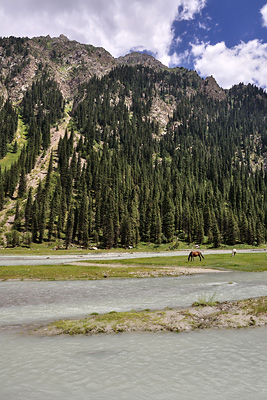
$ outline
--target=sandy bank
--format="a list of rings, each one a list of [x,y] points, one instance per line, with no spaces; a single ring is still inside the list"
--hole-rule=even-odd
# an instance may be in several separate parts
[[[92,335],[102,333],[106,334],[124,332],[140,332],[144,331],[153,332],[179,332],[213,328],[218,329],[235,328],[233,329],[255,326],[262,326],[267,324],[267,297],[261,297],[238,301],[217,303],[213,305],[194,306],[184,309],[168,309],[156,311],[148,311],[148,310],[137,312],[133,311],[120,313],[114,312],[102,315],[91,315],[81,320],[65,320],[56,322],[52,324],[36,329],[30,333],[40,335],[81,334]]]
[[[151,277],[170,276],[191,275],[195,274],[212,273],[217,273],[228,272],[226,271],[202,267],[178,267],[174,266],[158,267],[154,267],[150,265],[142,265],[142,268],[148,268],[148,271],[139,271],[129,272],[129,276],[133,275],[133,277]],[[97,264],[90,262],[91,263],[85,262],[74,262],[67,265],[75,265],[79,266],[90,267],[94,266],[112,268],[110,269],[117,268],[137,268],[137,265],[133,264],[133,265],[129,264],[125,265],[125,264],[104,264],[97,263]]]

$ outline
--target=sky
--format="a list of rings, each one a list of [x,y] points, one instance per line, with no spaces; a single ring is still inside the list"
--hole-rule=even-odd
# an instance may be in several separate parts
[[[183,67],[195,70],[204,78],[212,74],[220,86],[226,89],[241,82],[245,84],[252,83],[267,90],[267,0],[103,0],[0,0],[0,36],[32,37],[49,35],[55,37],[63,34],[72,40],[105,48],[115,57],[123,56],[133,51],[147,52],[169,67]]]

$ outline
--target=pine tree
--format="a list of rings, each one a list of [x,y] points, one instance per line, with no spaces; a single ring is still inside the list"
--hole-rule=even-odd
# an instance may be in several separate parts
[[[202,244],[204,241],[204,226],[202,214],[198,211],[196,214],[197,223],[196,226],[195,239],[198,244]]]
[[[233,214],[233,212],[230,212],[228,226],[228,230],[227,234],[228,238],[228,243],[232,245],[235,245],[237,242],[239,237],[239,233],[238,226],[236,219]]]
[[[107,216],[103,230],[103,244],[105,248],[112,248],[114,244],[114,224],[112,216],[110,215],[111,216]]]
[[[162,239],[162,225],[160,211],[158,203],[156,198],[156,201],[154,201],[153,206],[151,222],[151,226],[150,233],[151,231],[150,237],[151,241],[157,244],[160,244]]]
[[[20,203],[19,199],[16,203],[16,208],[14,222],[12,228],[14,230],[20,231],[21,229],[21,225],[22,219],[20,207]]]
[[[113,247],[114,243],[115,234],[114,233],[114,202],[113,192],[111,190],[105,202],[104,200],[105,207],[103,207],[103,211],[102,211],[104,214],[102,227],[103,229],[103,243],[104,247],[109,248]]]
[[[134,238],[133,232],[131,224],[131,219],[128,215],[124,215],[122,219],[121,228],[121,243],[124,247],[128,248],[131,246],[133,246]]]
[[[18,192],[18,197],[21,198],[25,195],[26,191],[26,183],[25,170],[23,167],[21,173],[20,178]]]
[[[166,191],[164,195],[162,209],[162,232],[168,242],[171,242],[173,238],[174,232],[174,207],[173,202],[171,198],[170,193],[169,191]]]
[[[129,212],[131,221],[132,231],[133,240],[132,241],[132,245],[135,246],[137,245],[140,239],[139,234],[139,219],[138,200],[138,196],[136,191],[134,189],[132,192],[130,203],[130,208]]]
[[[24,215],[25,221],[25,229],[26,231],[30,230],[32,221],[32,214],[33,200],[32,191],[32,187],[30,187],[26,204],[25,209]]]
[[[32,230],[32,238],[33,242],[37,242],[38,238],[38,208],[36,200],[35,200],[33,204],[32,213],[32,222],[31,226]]]
[[[84,247],[87,248],[89,243],[89,227],[88,212],[88,208],[89,202],[88,204],[87,188],[86,184],[84,181],[83,188],[83,192],[79,210],[78,233],[79,232],[78,236],[79,240]]]
[[[1,169],[0,170],[0,212],[3,209],[5,197],[3,182],[2,180]]]
[[[74,219],[74,211],[72,207],[71,207],[69,211],[66,225],[65,236],[65,245],[66,249],[68,249],[71,243],[73,235]]]
[[[213,245],[216,249],[217,248],[219,247],[221,243],[221,239],[220,232],[219,230],[217,221],[214,218],[213,222],[212,231],[212,237]]]
[[[51,177],[53,169],[53,154],[52,152],[50,156],[49,163],[46,177],[45,188],[46,192],[48,192],[50,185],[51,181]]]
[[[114,238],[113,247],[117,248],[119,246],[120,228],[119,213],[118,209],[117,204],[116,202],[115,207],[113,220],[114,232]]]

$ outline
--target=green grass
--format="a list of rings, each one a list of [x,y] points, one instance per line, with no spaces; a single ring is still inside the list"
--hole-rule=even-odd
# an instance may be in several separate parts
[[[21,152],[21,150],[26,142],[26,128],[21,118],[19,116],[18,123],[18,128],[13,141],[9,146],[9,150],[4,158],[0,160],[0,166],[2,167],[2,171],[5,168],[9,169],[11,166],[13,164],[18,160]],[[15,153],[13,153],[13,145],[15,141],[16,140],[17,140],[18,146],[18,151]]]
[[[196,301],[192,304],[194,307],[215,306],[218,302],[216,299],[216,293],[212,294],[211,294],[204,293],[200,295],[197,301]]]
[[[164,325],[161,319],[164,315],[164,311],[160,312],[160,317],[157,311],[138,311],[133,310],[128,312],[115,312],[113,311],[109,313],[100,315],[90,315],[89,317],[79,320],[61,320],[51,324],[48,326],[58,329],[63,333],[72,335],[77,334],[81,334],[100,333],[105,332],[107,328],[114,333],[124,332],[132,325],[134,325],[136,329],[150,323],[154,324],[156,323]]]
[[[96,253],[96,251],[89,251],[88,249],[84,249],[76,247],[73,247],[67,250],[64,247],[64,243],[59,243],[62,244],[63,248],[56,250],[55,249],[58,243],[54,242],[50,244],[45,242],[40,244],[38,243],[32,243],[30,248],[26,247],[4,248],[0,249],[0,255],[25,256],[34,256],[38,255],[51,256],[57,256],[78,255],[82,255],[90,253],[91,254]]]
[[[43,280],[94,280],[110,278],[133,278],[138,274],[146,274],[154,270],[153,268],[139,267],[134,268],[122,267],[116,267],[114,268],[98,266],[91,266],[67,265],[26,265],[24,266],[0,266],[0,279],[5,280],[11,279],[26,280],[32,279]]]
[[[260,272],[267,271],[267,253],[263,252],[261,253],[239,254],[234,257],[230,257],[232,256],[227,254],[221,255],[210,255],[205,258],[205,264],[207,264],[207,267],[218,269],[234,270],[238,271],[253,272]]]
[[[187,256],[179,256],[142,258],[126,260],[99,261],[99,263],[118,264],[127,264],[143,266],[170,266],[185,267],[189,268],[194,267],[220,269],[244,271],[251,272],[255,271],[258,272],[267,271],[267,252],[261,252],[263,253],[241,254],[237,254],[235,257],[231,257],[231,254],[224,254],[204,255],[205,259],[200,262],[197,257],[193,262],[187,262]]]

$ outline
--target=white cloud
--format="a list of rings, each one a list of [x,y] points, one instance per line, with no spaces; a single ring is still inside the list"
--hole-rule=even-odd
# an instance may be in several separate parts
[[[192,19],[196,13],[200,12],[206,4],[207,0],[134,0],[130,1],[120,0],[75,0],[48,0],[40,2],[35,0],[11,0],[0,5],[1,36],[26,36],[30,37],[44,35],[58,36],[62,33],[70,38],[81,42],[103,47],[116,57],[124,55],[134,48],[138,50],[147,50],[151,52],[166,65],[170,64],[171,58],[168,54],[174,37],[172,25],[175,20]]]
[[[266,27],[267,27],[267,3],[266,5],[262,7],[260,11],[262,15],[263,26]]]
[[[192,54],[195,58],[194,64],[195,68],[200,75],[203,76],[213,75],[221,87],[225,88],[229,88],[233,85],[242,82],[246,84],[251,83],[255,84],[260,87],[267,88],[267,70],[266,66],[267,62],[267,44],[256,39],[246,43],[242,42],[238,45],[232,48],[227,48],[224,42],[217,43],[216,45],[211,45],[208,43],[203,43],[195,45],[192,45]]]
[[[181,0],[180,3],[180,12],[178,18],[178,20],[190,20],[194,18],[195,14],[200,13],[201,11],[205,6],[207,2],[207,0]]]

